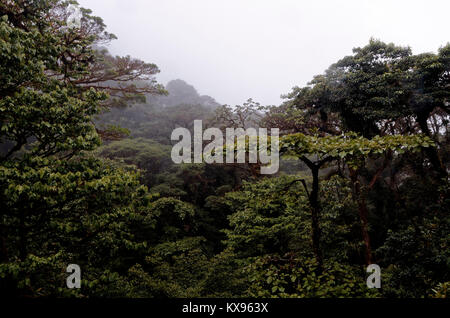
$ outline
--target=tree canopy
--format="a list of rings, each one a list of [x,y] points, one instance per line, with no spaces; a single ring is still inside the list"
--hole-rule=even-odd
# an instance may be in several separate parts
[[[251,99],[234,106],[219,104],[213,97],[199,94],[195,87],[178,78],[162,86],[154,77],[160,71],[157,65],[128,56],[114,56],[104,46],[117,37],[107,31],[103,20],[82,7],[81,26],[68,26],[69,6],[77,1],[49,0],[1,0],[0,9],[0,293],[20,297],[397,297],[447,297],[450,284],[450,207],[448,175],[449,148],[450,44],[443,45],[437,52],[413,55],[411,49],[370,39],[368,45],[353,50],[353,54],[338,60],[304,87],[294,87],[281,105],[265,106]],[[181,126],[193,131],[193,120],[202,120],[205,127],[230,128],[277,128],[280,132],[280,172],[271,176],[258,173],[261,163],[225,164],[219,163],[175,164],[170,156],[172,146],[171,131]],[[382,289],[367,289],[365,266],[377,263],[382,269]],[[67,265],[76,263],[82,269],[81,288],[66,288]]]

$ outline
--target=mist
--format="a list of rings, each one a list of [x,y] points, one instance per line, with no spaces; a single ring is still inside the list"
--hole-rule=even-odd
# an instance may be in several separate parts
[[[80,0],[80,5],[89,8],[104,19],[109,31],[117,35],[119,39],[110,45],[110,50],[115,54],[124,55],[128,54],[146,61],[156,63],[161,69],[158,79],[164,84],[170,80],[180,78],[195,86],[201,93],[212,96],[221,103],[240,104],[250,97],[263,104],[280,104],[280,94],[287,93],[293,85],[305,85],[314,75],[319,74],[341,57],[351,53],[351,48],[366,45],[371,37],[405,46],[411,46],[414,53],[435,51],[446,42],[450,23],[447,15],[450,8],[449,2],[441,0],[427,1],[371,1],[365,0],[335,1],[301,1],[291,0],[269,1],[264,0],[228,1],[194,0],[190,1],[176,0],[161,1],[147,0]]]

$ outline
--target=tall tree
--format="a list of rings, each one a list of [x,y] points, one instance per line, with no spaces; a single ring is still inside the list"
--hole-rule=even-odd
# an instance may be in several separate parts
[[[311,171],[312,177],[312,188],[309,193],[305,180],[297,180],[302,182],[308,195],[311,208],[312,236],[313,249],[320,268],[323,264],[322,253],[320,246],[320,227],[319,220],[320,216],[319,191],[319,170],[328,163],[340,159],[347,163],[351,179],[355,188],[355,199],[358,204],[362,236],[365,246],[365,259],[367,264],[372,263],[370,239],[368,229],[368,213],[366,203],[366,191],[371,189],[385,167],[385,163],[380,167],[373,177],[368,189],[362,189],[358,177],[359,172],[363,167],[367,158],[377,156],[385,156],[385,161],[396,151],[402,153],[406,150],[416,151],[421,148],[427,148],[433,145],[433,141],[428,136],[406,136],[398,135],[381,137],[377,136],[371,139],[364,138],[353,133],[347,135],[322,137],[316,136],[309,136],[300,133],[284,136],[281,143],[281,152],[285,155],[297,157],[305,163]]]
[[[86,154],[101,143],[92,118],[108,100],[108,92],[117,91],[125,97],[132,93],[156,92],[158,87],[149,77],[157,71],[156,66],[128,58],[111,58],[107,65],[94,46],[115,38],[104,31],[105,26],[100,18],[91,16],[89,10],[84,10],[80,28],[74,30],[66,25],[67,7],[72,1],[42,0],[1,1],[0,6],[0,141],[3,147],[0,156],[0,261],[1,288],[24,294],[55,294],[64,281],[60,276],[73,257],[87,267],[87,277],[94,279],[100,261],[107,262],[111,271],[118,270],[117,261],[109,256],[119,257],[119,253],[142,248],[142,244],[135,243],[133,234],[125,229],[138,218],[145,224],[146,200],[145,188],[140,187],[136,174],[122,170],[112,170],[108,165]],[[130,80],[146,81],[144,88],[136,88]],[[45,283],[45,273],[52,273],[48,281],[55,280],[57,284]]]

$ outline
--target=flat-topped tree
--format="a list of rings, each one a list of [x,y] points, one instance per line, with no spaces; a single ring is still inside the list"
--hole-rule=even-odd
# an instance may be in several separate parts
[[[299,133],[283,137],[280,142],[280,154],[287,156],[296,157],[304,162],[310,170],[313,178],[311,191],[308,191],[305,180],[301,180],[307,192],[311,207],[312,227],[312,243],[315,256],[320,266],[323,262],[320,246],[320,229],[319,220],[320,216],[319,189],[319,170],[325,167],[332,161],[341,160],[346,163],[354,188],[354,195],[358,205],[362,234],[365,246],[365,253],[366,263],[371,264],[372,258],[368,228],[366,198],[367,193],[373,186],[393,155],[399,155],[407,151],[418,151],[422,148],[427,148],[434,145],[433,139],[423,135],[402,135],[376,136],[371,139],[365,138],[354,133],[344,135],[319,137],[306,135]],[[367,158],[384,158],[384,162],[374,175],[370,184],[363,190],[358,179],[360,169],[364,167]]]
[[[136,247],[133,235],[125,233],[126,224],[145,215],[146,209],[139,210],[147,191],[139,185],[137,174],[128,171],[112,169],[107,163],[85,155],[100,144],[99,133],[93,122],[93,117],[105,104],[109,91],[122,88],[125,95],[143,93],[138,90],[128,91],[135,85],[129,81],[144,80],[157,70],[152,65],[129,58],[101,58],[94,46],[114,38],[104,31],[102,19],[91,16],[89,10],[82,10],[81,27],[72,29],[67,26],[67,5],[76,1],[47,0],[31,1],[0,1],[0,212],[0,275],[3,281],[10,281],[21,294],[54,294],[59,286],[47,282],[64,281],[47,275],[59,275],[63,265],[68,263],[71,254],[86,261],[85,277],[95,277],[95,269],[115,263],[125,250]],[[52,270],[40,271],[43,264],[54,266]],[[115,259],[107,259],[112,250]],[[101,260],[102,266],[94,265]]]

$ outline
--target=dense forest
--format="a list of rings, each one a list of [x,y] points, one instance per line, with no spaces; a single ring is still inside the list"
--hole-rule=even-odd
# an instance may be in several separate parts
[[[157,82],[158,66],[129,56],[114,56],[106,47],[116,36],[107,32],[105,24],[88,9],[82,9],[81,26],[68,27],[69,5],[75,1],[49,0],[0,0],[0,294],[16,297],[390,297],[448,297],[450,285],[450,199],[449,194],[450,44],[445,44],[435,53],[413,54],[410,48],[368,38],[368,44],[339,59],[303,87],[295,87],[284,96],[282,105],[262,105],[250,98],[241,105],[223,105],[212,97],[200,95],[195,88],[179,78],[164,85]],[[179,126],[192,130],[194,120],[202,120],[205,127],[232,128],[266,127],[280,129],[280,170],[274,175],[260,174],[261,163],[175,164],[171,158],[171,132]],[[66,288],[67,264],[78,264],[81,269],[81,288]],[[367,264],[378,264],[381,269],[381,288],[367,288]]]

